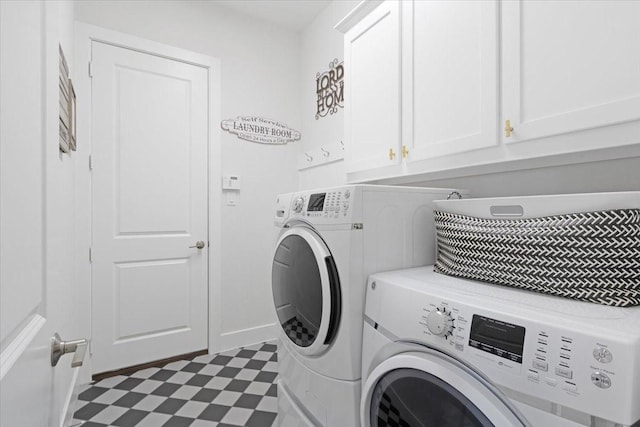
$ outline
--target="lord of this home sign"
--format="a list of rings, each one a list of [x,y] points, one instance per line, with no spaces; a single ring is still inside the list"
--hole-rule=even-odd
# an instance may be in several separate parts
[[[241,139],[257,143],[281,145],[292,141],[299,140],[301,136],[300,132],[290,128],[285,124],[277,121],[255,116],[240,116],[235,119],[228,119],[221,122],[222,129],[226,130],[236,135]]]
[[[315,116],[316,120],[329,114],[335,114],[339,108],[343,108],[344,96],[344,62],[338,62],[337,58],[329,63],[330,69],[322,73],[318,72],[316,76],[317,111]]]

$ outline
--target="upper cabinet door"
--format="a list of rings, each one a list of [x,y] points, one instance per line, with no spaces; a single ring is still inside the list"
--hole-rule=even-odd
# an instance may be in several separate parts
[[[640,2],[636,1],[506,1],[502,7],[503,122],[508,119],[513,130],[509,138],[502,133],[505,142],[523,141],[640,119]]]
[[[360,171],[399,163],[401,156],[398,150],[401,135],[400,124],[400,2],[394,1],[385,1],[349,30],[345,33],[345,113],[346,167],[347,172]]]
[[[496,1],[472,1],[417,1],[404,3],[403,18],[403,92],[405,96],[403,102],[403,140],[413,142],[407,159],[411,161],[469,151],[497,144],[498,89],[498,7]]]

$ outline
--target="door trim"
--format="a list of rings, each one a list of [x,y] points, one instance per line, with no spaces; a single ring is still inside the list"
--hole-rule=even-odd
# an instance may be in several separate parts
[[[208,197],[208,240],[209,244],[208,275],[208,350],[212,354],[221,351],[221,267],[221,220],[222,192],[218,182],[221,171],[221,134],[219,125],[221,114],[221,61],[217,58],[84,23],[76,22],[75,26],[76,88],[78,103],[77,137],[79,142],[78,146],[76,168],[76,192],[78,203],[78,210],[81,214],[86,213],[86,224],[79,224],[78,237],[78,278],[80,283],[91,283],[91,268],[88,254],[91,243],[91,175],[89,169],[89,157],[91,153],[91,80],[89,67],[92,42],[99,42],[205,68],[208,74]],[[90,286],[84,286],[79,299],[84,310],[83,318],[91,319],[91,308],[92,294]],[[89,383],[92,369],[87,369],[85,378],[81,378],[81,383]]]

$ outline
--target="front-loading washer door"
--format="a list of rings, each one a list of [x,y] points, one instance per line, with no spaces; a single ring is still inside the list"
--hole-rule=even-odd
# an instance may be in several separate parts
[[[399,426],[404,427],[479,427],[526,426],[530,425],[507,399],[480,375],[476,375],[466,366],[444,354],[429,350],[416,352],[408,352],[393,356],[379,364],[370,374],[363,388],[361,407],[361,418],[363,427]]]
[[[284,334],[300,353],[307,355],[317,355],[322,353],[332,342],[337,332],[341,309],[340,284],[335,262],[326,244],[314,230],[305,226],[294,226],[284,232],[278,240],[274,255],[272,270],[272,292],[277,315]]]

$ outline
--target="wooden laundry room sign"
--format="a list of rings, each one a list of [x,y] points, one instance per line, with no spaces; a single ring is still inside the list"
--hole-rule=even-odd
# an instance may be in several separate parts
[[[260,117],[250,116],[240,116],[235,119],[228,119],[221,122],[221,128],[236,135],[241,139],[258,143],[279,145],[294,141],[299,140],[301,136],[300,132],[290,128],[284,123]]]

